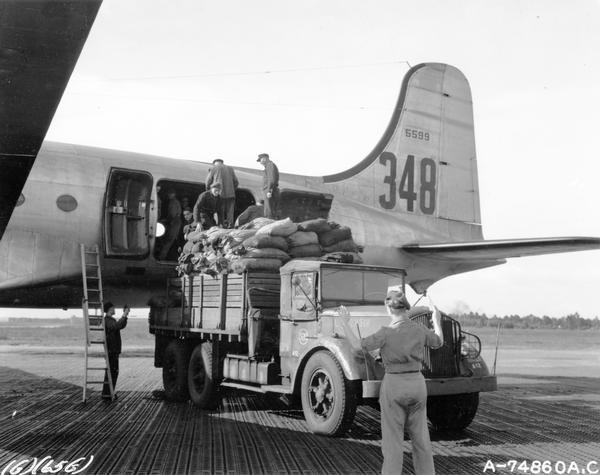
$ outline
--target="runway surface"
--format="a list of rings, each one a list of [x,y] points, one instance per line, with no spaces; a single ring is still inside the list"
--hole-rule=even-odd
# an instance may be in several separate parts
[[[381,466],[379,412],[370,406],[359,408],[352,430],[343,438],[326,438],[308,433],[301,411],[291,409],[257,395],[232,391],[227,393],[217,411],[203,411],[189,404],[169,403],[153,397],[152,391],[161,388],[161,371],[153,367],[152,358],[137,356],[121,358],[121,372],[118,383],[119,399],[113,403],[104,403],[95,390],[86,405],[81,402],[81,379],[83,359],[71,350],[40,350],[0,352],[0,473],[8,473],[18,462],[48,456],[55,460],[93,459],[83,474],[223,474],[378,473]],[[526,461],[530,467],[527,471],[512,468],[512,473],[535,473],[532,462],[551,461],[552,471],[539,473],[600,473],[600,380],[596,378],[501,374],[499,392],[482,394],[478,414],[468,430],[457,433],[431,433],[437,474],[511,473],[512,463],[502,469],[495,464]],[[409,440],[405,440],[405,473],[413,473]],[[572,462],[587,472],[575,472]]]

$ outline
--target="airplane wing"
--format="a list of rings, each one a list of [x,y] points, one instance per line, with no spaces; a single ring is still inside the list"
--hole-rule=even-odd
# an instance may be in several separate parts
[[[486,261],[517,257],[533,256],[556,253],[600,249],[600,238],[586,237],[553,237],[551,238],[538,238],[478,241],[453,243],[410,244],[402,246],[402,250],[413,256],[432,259],[464,261]]]
[[[102,0],[1,0],[0,5],[0,240],[7,225],[74,67],[85,42]]]

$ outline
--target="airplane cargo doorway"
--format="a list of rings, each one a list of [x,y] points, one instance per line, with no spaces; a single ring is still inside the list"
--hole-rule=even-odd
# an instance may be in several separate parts
[[[182,215],[178,223],[169,219],[169,192],[173,190],[176,199],[181,206],[182,212],[188,209],[192,212],[199,195],[206,190],[204,183],[193,183],[162,179],[157,182],[158,214],[158,221],[164,228],[164,234],[156,239],[154,251],[154,257],[161,261],[178,261],[178,249],[183,247],[185,243],[183,228],[187,224]],[[255,203],[255,198],[249,190],[238,188],[236,192],[235,210],[234,212],[235,218],[249,206]]]
[[[106,255],[112,257],[145,258],[149,252],[149,207],[153,178],[149,173],[145,172],[120,169],[112,169],[110,173],[105,198],[104,226],[105,248]]]
[[[182,229],[187,223],[181,214],[178,221],[169,216],[169,192],[174,192],[176,199],[181,207],[182,212],[187,209],[192,211],[198,197],[201,193],[205,191],[205,185],[202,183],[186,182],[164,179],[157,181],[157,196],[158,200],[157,207],[158,213],[157,220],[164,228],[164,234],[156,239],[154,251],[154,256],[157,260],[166,261],[177,261],[178,257],[178,249],[185,244]]]
[[[286,189],[282,189],[280,193],[279,206],[278,204],[277,215],[281,218],[289,217],[293,222],[300,222],[311,219],[320,218],[328,218],[333,199],[333,195],[325,193],[313,192],[301,190]]]

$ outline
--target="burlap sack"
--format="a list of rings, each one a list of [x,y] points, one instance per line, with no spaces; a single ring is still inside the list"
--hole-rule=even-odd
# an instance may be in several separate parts
[[[247,239],[242,242],[243,246],[247,248],[277,248],[287,252],[288,246],[286,238],[279,236],[271,236],[263,234],[258,234]]]
[[[319,239],[317,233],[315,232],[296,231],[287,237],[287,241],[290,248],[295,247],[312,244],[319,244]]]
[[[330,246],[341,241],[352,239],[352,235],[350,227],[342,226],[338,228],[319,235],[319,243],[323,246]]]
[[[295,247],[290,249],[288,253],[294,258],[299,257],[313,257],[318,258],[321,254],[321,247],[317,244],[310,244],[308,245]]]
[[[332,226],[328,223],[326,219],[322,218],[317,218],[315,219],[309,220],[302,222],[298,224],[298,229],[301,231],[311,232],[315,232],[318,234],[324,233],[332,230]]]
[[[280,249],[274,248],[248,248],[246,254],[243,255],[244,258],[262,258],[273,259],[273,258],[281,260],[282,262],[286,262],[291,259],[287,253]]]
[[[282,264],[281,260],[277,259],[251,258],[240,258],[230,262],[230,271],[237,273],[242,273],[247,270],[278,271]]]
[[[358,252],[358,247],[356,243],[351,239],[347,239],[342,241],[341,241],[329,246],[323,246],[323,251],[327,253],[340,252],[350,252],[354,253]]]
[[[272,236],[281,236],[286,237],[297,231],[297,224],[292,222],[290,218],[285,218],[285,219],[276,221],[272,223],[262,227],[258,229],[257,234],[264,234]]]

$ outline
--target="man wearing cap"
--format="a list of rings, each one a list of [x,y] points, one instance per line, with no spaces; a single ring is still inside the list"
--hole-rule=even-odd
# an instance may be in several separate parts
[[[276,210],[279,198],[279,174],[277,166],[270,160],[269,155],[265,153],[262,153],[258,155],[257,163],[259,161],[264,168],[263,183],[264,205],[264,217],[274,219],[276,218]]]
[[[213,160],[213,167],[210,171],[206,179],[206,189],[209,190],[213,183],[221,183],[220,208],[218,211],[219,217],[219,222],[225,228],[229,228],[233,227],[234,221],[235,199],[237,190],[239,183],[233,168],[224,164],[221,158]]]
[[[193,213],[194,221],[200,224],[202,230],[207,230],[217,225],[214,217],[216,212],[220,220],[219,212],[220,206],[221,183],[213,183],[210,188],[210,189],[200,194],[194,206]]]
[[[369,352],[379,348],[385,370],[385,374],[381,386],[379,399],[381,410],[382,444],[383,461],[382,474],[402,474],[404,431],[408,432],[412,443],[412,449],[414,472],[418,474],[434,474],[435,470],[427,422],[427,393],[425,381],[421,371],[424,347],[437,348],[443,345],[443,335],[441,327],[441,315],[428,296],[428,302],[432,315],[433,331],[409,319],[408,312],[410,305],[401,289],[388,289],[385,305],[392,322],[370,336],[360,339],[355,335],[348,321],[349,313],[343,306],[339,310],[345,335],[354,348]]]
[[[125,305],[122,316],[117,321],[114,317],[115,313],[115,305],[108,301],[103,304],[106,343],[111,377],[114,392],[119,372],[119,354],[121,353],[122,345],[120,331],[127,325],[129,310],[128,305]],[[105,372],[104,385],[103,383],[102,397],[106,399],[110,399],[110,391],[107,372]]]

